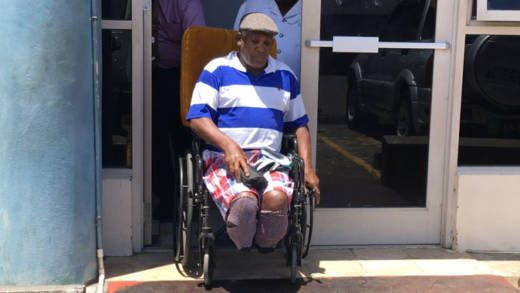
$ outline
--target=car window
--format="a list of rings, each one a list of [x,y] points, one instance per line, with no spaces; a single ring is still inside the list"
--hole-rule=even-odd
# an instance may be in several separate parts
[[[520,36],[504,35],[467,35],[466,40],[462,92],[462,101],[460,117],[459,146],[458,166],[475,166],[520,165],[520,94]]]

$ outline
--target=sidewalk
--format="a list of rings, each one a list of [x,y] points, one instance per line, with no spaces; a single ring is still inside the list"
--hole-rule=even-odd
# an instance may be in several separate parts
[[[218,292],[241,292],[247,288],[247,292],[337,292],[518,292],[520,273],[520,254],[478,254],[460,253],[432,246],[399,246],[377,247],[344,248],[314,247],[304,261],[300,271],[302,278],[298,284],[291,285],[289,281],[289,270],[285,265],[284,251],[277,251],[271,254],[263,255],[256,252],[242,253],[230,249],[218,250],[216,262],[213,291]],[[150,252],[129,257],[109,257],[106,261],[108,292],[181,292],[204,291],[200,284],[201,280],[179,272],[173,261],[172,252]]]

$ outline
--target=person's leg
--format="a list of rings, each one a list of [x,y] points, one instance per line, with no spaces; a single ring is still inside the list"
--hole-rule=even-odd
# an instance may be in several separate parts
[[[280,190],[271,190],[264,193],[262,198],[260,214],[259,215],[255,238],[255,244],[262,248],[274,248],[279,241],[284,237],[287,231],[288,221],[288,203],[289,199],[286,193]]]
[[[229,208],[226,223],[227,231],[228,235],[238,249],[246,249],[251,247],[256,230],[257,225],[258,201],[254,193],[247,192],[243,192],[235,197]]]
[[[246,249],[251,247],[256,230],[258,210],[259,209],[258,196],[257,192],[248,187],[242,183],[229,176],[227,171],[223,153],[215,152],[206,150],[202,153],[206,168],[206,172],[203,178],[206,186],[215,204],[219,210],[226,224],[228,235],[234,243],[238,249]]]

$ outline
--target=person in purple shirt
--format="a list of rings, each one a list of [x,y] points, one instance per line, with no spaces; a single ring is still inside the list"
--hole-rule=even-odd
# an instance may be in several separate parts
[[[172,217],[173,205],[172,197],[173,189],[172,179],[174,175],[171,163],[171,156],[169,146],[169,135],[173,140],[174,151],[178,153],[184,149],[187,141],[187,132],[182,126],[180,118],[180,110],[179,91],[181,42],[184,31],[191,26],[205,26],[205,20],[201,0],[154,0],[152,14],[152,29],[155,40],[153,47],[153,54],[155,58],[153,63],[152,84],[153,97],[152,112],[152,190],[155,195],[154,202],[157,207],[154,211],[154,218],[161,219],[167,219]]]
[[[182,33],[188,28],[192,26],[205,26],[204,14],[200,0],[157,0],[157,31],[156,40],[158,45],[157,50],[156,62],[158,67],[163,68],[178,68],[180,64],[180,56]]]

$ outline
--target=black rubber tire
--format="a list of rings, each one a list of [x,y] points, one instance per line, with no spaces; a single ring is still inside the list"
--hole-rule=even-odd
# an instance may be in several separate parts
[[[410,103],[408,99],[402,99],[399,103],[396,113],[395,132],[396,136],[407,136],[414,135],[415,133],[412,121],[411,108]]]
[[[172,230],[172,245],[174,256],[174,261],[178,262],[178,217],[178,213],[180,204],[179,201],[180,193],[179,189],[180,183],[180,176],[176,176],[176,174],[179,174],[179,159],[176,152],[173,146],[172,137],[169,133],[168,136],[168,144],[170,152],[170,159],[173,172],[173,182],[174,180],[173,188],[173,192],[171,196],[173,197],[173,207],[172,211],[174,220]]]
[[[183,213],[185,201],[184,198],[185,187],[183,185],[185,184],[184,179],[184,170],[183,158],[179,156],[178,163],[179,185],[178,203],[176,217],[176,235],[177,233],[176,242],[176,248],[175,261],[179,263],[182,259],[184,252],[184,247],[183,226]]]
[[[290,261],[291,261],[290,266],[290,279],[292,284],[295,284],[296,282],[297,267],[298,253],[298,249],[294,243],[292,243]]]
[[[190,195],[192,188],[191,176],[186,176],[192,171],[191,164],[191,154],[188,153],[185,158],[179,158],[179,179],[180,184],[179,193],[178,219],[177,234],[177,246],[176,261],[182,263],[183,267],[189,267],[191,264],[191,244],[193,212],[193,199]]]
[[[304,209],[301,221],[303,239],[302,244],[303,245],[302,250],[302,258],[305,258],[308,254],[310,248],[310,244],[312,236],[313,222],[313,213],[315,202],[314,196],[308,196],[305,198]]]
[[[350,129],[355,129],[359,127],[360,123],[361,112],[359,106],[359,90],[355,80],[349,81],[346,99],[346,104],[345,121]]]
[[[204,286],[206,289],[210,289],[213,277],[213,264],[212,266],[213,258],[213,253],[211,248],[206,246],[203,258],[203,270]]]
[[[191,266],[191,240],[193,232],[192,229],[193,225],[192,224],[193,202],[193,198],[188,198],[186,206],[186,217],[185,224],[183,227],[183,240],[184,238],[183,245],[183,257],[182,262],[183,266]]]

